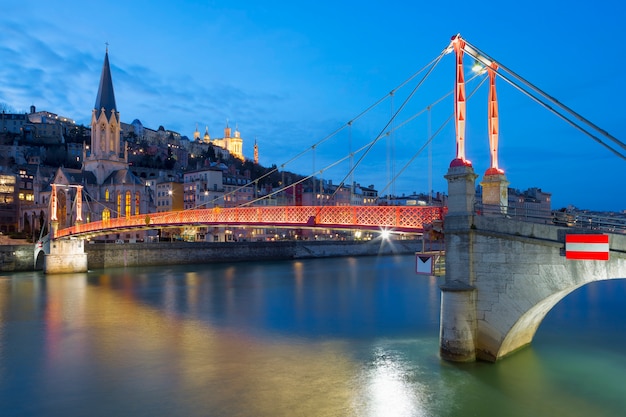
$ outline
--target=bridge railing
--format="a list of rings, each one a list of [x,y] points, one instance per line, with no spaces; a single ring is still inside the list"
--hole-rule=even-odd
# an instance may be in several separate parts
[[[485,216],[498,216],[523,221],[546,224],[553,224],[553,215],[551,210],[540,209],[520,207],[512,207],[506,206],[477,203],[475,205],[475,214]]]
[[[494,205],[487,205],[478,203],[474,206],[476,215],[493,216],[497,216],[536,223],[549,224],[553,224],[557,226],[591,230],[613,233],[626,233],[626,216],[604,216],[596,214],[584,213],[572,211],[556,211]]]
[[[604,216],[596,214],[586,213],[571,213],[574,220],[574,226],[578,228],[594,230],[613,233],[626,233],[626,217],[618,216]]]
[[[56,238],[80,234],[99,234],[114,230],[171,227],[191,225],[267,226],[288,227],[360,228],[371,229],[383,228],[405,232],[422,232],[425,226],[443,218],[445,208],[432,206],[277,206],[270,207],[212,208],[148,214],[117,218],[80,224],[57,231]]]

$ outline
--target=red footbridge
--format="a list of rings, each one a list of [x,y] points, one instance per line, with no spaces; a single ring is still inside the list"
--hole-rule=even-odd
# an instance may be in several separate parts
[[[422,206],[276,206],[274,207],[249,207],[201,209],[145,214],[74,225],[57,231],[54,238],[64,238],[77,236],[86,237],[128,230],[151,229],[188,226],[272,227],[279,228],[312,228],[362,230],[385,230],[393,232],[421,234],[430,225],[443,219],[444,207]]]

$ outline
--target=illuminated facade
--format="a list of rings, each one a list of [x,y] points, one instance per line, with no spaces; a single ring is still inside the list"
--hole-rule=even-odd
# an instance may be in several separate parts
[[[205,143],[210,143],[220,148],[227,150],[229,154],[243,161],[244,160],[243,151],[243,140],[240,135],[240,133],[235,127],[234,136],[231,136],[232,132],[230,127],[227,125],[224,129],[224,137],[222,138],[211,139],[208,131],[208,127],[206,127],[204,136],[201,141]],[[196,129],[194,133],[194,138],[196,141],[200,141],[200,134],[196,125]]]
[[[156,212],[182,211],[184,207],[184,192],[182,183],[171,181],[165,181],[156,184]]]
[[[11,174],[0,174],[0,231],[3,233],[11,233],[17,231],[17,227],[18,219],[16,215],[17,211],[16,208],[18,203],[17,198],[16,176]]]

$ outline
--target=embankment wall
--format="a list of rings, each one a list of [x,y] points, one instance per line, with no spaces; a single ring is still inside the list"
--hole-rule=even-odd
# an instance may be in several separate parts
[[[176,242],[109,244],[85,244],[84,249],[87,254],[87,262],[89,270],[117,267],[131,267],[173,265],[262,260],[295,259],[348,256],[368,256],[398,254],[411,254],[421,249],[421,239],[388,241],[374,240],[365,242],[361,241],[299,241],[217,243],[213,242]],[[34,270],[34,251],[33,244],[27,245],[0,245],[0,271],[7,272],[30,271]]]

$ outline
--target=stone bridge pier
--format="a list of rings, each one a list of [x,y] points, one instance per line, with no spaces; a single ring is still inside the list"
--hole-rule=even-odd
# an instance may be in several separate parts
[[[72,273],[87,272],[88,268],[87,255],[84,251],[84,240],[80,239],[52,239],[49,243],[49,253],[45,253],[43,269],[45,274],[55,274]]]
[[[444,224],[446,255],[446,278],[441,287],[440,352],[442,359],[459,362],[481,360],[494,362],[519,349],[530,344],[544,317],[559,301],[576,289],[590,282],[609,279],[626,278],[626,235],[614,234],[609,235],[610,261],[568,260],[564,255],[566,233],[584,233],[574,229],[514,220],[504,214],[496,216],[481,216],[474,213],[475,175],[471,166],[450,167],[446,177],[449,187],[448,212]]]

